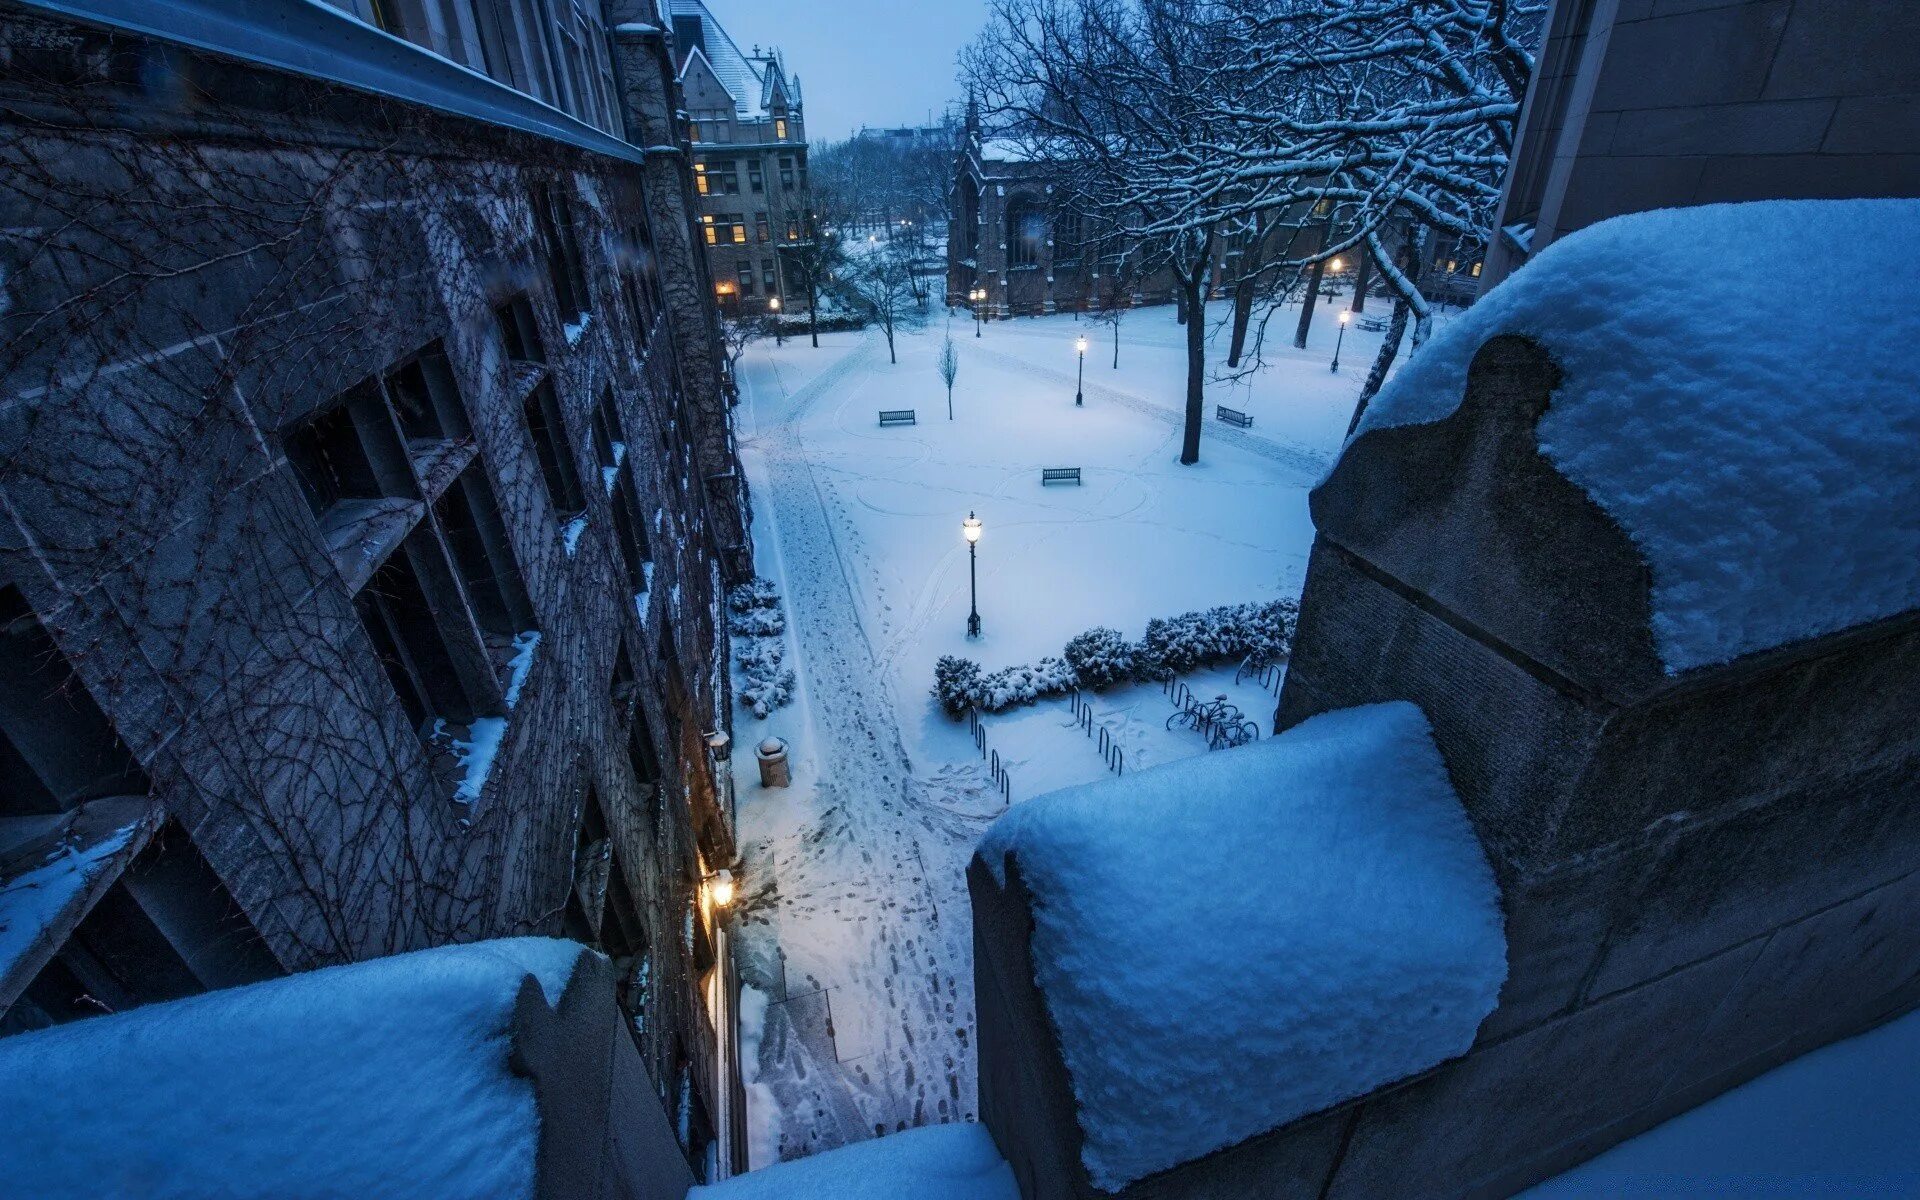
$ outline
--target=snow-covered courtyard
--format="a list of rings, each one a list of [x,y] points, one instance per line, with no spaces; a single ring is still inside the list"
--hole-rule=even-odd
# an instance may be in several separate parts
[[[1121,325],[1118,369],[1110,330],[1065,315],[990,323],[979,338],[968,315],[936,309],[924,328],[900,334],[897,365],[878,331],[755,343],[741,364],[740,451],[754,498],[758,567],[783,593],[798,699],[764,721],[740,714],[736,772],[747,877],[740,927],[747,1016],[749,1104],[755,1166],[905,1127],[975,1116],[971,939],[964,869],[980,832],[1006,806],[966,722],[949,720],[929,695],[937,658],[964,654],[989,670],[1059,654],[1069,637],[1100,624],[1137,638],[1148,619],[1216,605],[1298,595],[1312,534],[1306,496],[1336,453],[1381,334],[1348,328],[1338,375],[1329,370],[1343,297],[1322,304],[1306,351],[1290,346],[1295,312],[1281,311],[1270,326],[1264,371],[1210,384],[1200,465],[1177,464],[1185,375],[1183,334],[1170,307],[1135,311]],[[1110,759],[1061,698],[983,718],[985,747],[1005,764],[1012,803],[1106,774]],[[1133,685],[1087,699],[1130,770],[1207,750],[1200,734],[1165,727],[1176,708],[1158,685]],[[1237,679],[1230,664],[1183,680],[1196,696],[1225,695],[1262,728],[1270,723],[1277,677]],[[751,750],[767,735],[790,743],[795,775],[791,789],[759,788]],[[984,523],[977,564],[982,637],[966,638],[970,578],[961,522],[971,511]],[[960,358],[951,420],[937,359],[948,335]],[[1076,337],[1088,336],[1083,406],[1075,407]],[[1082,484],[1042,484],[1043,467],[1080,467]],[[1225,357],[1224,305],[1213,308],[1212,365]],[[1217,403],[1253,416],[1246,430],[1213,419]],[[879,410],[914,409],[916,424],[880,427]]]

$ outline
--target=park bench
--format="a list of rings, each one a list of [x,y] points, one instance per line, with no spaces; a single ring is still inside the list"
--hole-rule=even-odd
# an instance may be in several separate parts
[[[1219,420],[1243,429],[1250,428],[1253,423],[1253,418],[1243,411],[1223,405],[1218,405],[1216,415]]]
[[[1078,485],[1082,483],[1080,467],[1047,467],[1042,470],[1042,485],[1057,483],[1072,483]]]
[[[1357,318],[1356,323],[1359,329],[1369,332],[1384,332],[1389,328],[1390,320],[1386,317],[1362,316]]]
[[[881,427],[896,425],[917,425],[916,410],[878,410],[878,422]]]

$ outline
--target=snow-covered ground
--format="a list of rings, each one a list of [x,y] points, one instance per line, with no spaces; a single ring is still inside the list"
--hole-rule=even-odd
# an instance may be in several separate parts
[[[741,362],[740,448],[753,493],[758,570],[781,585],[799,699],[763,722],[738,713],[739,820],[747,857],[740,944],[744,979],[768,999],[749,1076],[755,1166],[890,1131],[975,1116],[970,913],[963,872],[978,836],[1003,806],[964,723],[946,719],[928,695],[936,658],[969,655],[989,669],[1057,654],[1072,635],[1102,623],[1137,638],[1149,617],[1299,592],[1312,533],[1305,498],[1336,452],[1380,335],[1349,328],[1337,376],[1329,371],[1340,301],[1323,304],[1307,351],[1291,348],[1292,314],[1274,320],[1266,369],[1243,381],[1210,385],[1200,465],[1177,464],[1184,385],[1183,335],[1168,307],[1133,312],[1123,323],[1117,371],[1107,330],[1063,316],[990,323],[978,339],[967,316],[937,310],[925,329],[901,334],[894,365],[878,332],[755,344]],[[988,744],[1009,766],[1013,802],[1103,775],[1109,767],[1062,699],[986,719]],[[1206,751],[1200,736],[1164,727],[1174,708],[1158,686],[1137,686],[1090,699],[1132,769]],[[1271,681],[1234,680],[1231,666],[1186,681],[1204,699],[1223,692],[1264,726],[1272,715]],[[751,748],[770,733],[791,743],[795,786],[774,792],[758,788]],[[972,511],[985,523],[978,562],[983,638],[967,640],[968,560],[960,522]],[[960,358],[951,421],[935,358],[950,332]],[[1075,408],[1075,338],[1088,335],[1084,406]],[[1046,466],[1082,467],[1082,486],[1040,484]],[[880,429],[877,410],[914,408],[918,424]],[[1254,416],[1250,431],[1211,419],[1222,402]]]

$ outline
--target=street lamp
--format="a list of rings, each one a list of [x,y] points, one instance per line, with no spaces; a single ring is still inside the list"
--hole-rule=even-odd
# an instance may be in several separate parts
[[[1343,260],[1338,257],[1334,257],[1329,264],[1330,270],[1336,274],[1343,269]]]
[[[1351,310],[1339,312],[1339,329],[1336,342],[1336,350],[1330,368],[1331,372],[1337,373],[1339,369],[1339,357],[1345,329],[1350,321],[1352,316]]]
[[[776,341],[776,347],[782,346],[783,342],[781,327],[779,319],[782,303],[779,296],[771,296],[768,301],[769,309],[772,314],[772,323]]]
[[[1078,356],[1078,365],[1075,403],[1077,407],[1083,405],[1084,357],[1088,346],[1088,339],[1082,335],[1076,338],[1076,348]]]
[[[723,868],[706,876],[704,881],[706,885],[708,899],[713,909],[725,909],[731,905],[735,897],[735,881],[731,870]]]
[[[967,625],[967,636],[972,639],[981,635],[981,620],[977,608],[977,546],[982,530],[982,523],[971,510],[969,515],[963,522],[963,534],[969,547],[970,569],[970,612]]]
[[[981,307],[986,298],[987,294],[985,287],[976,287],[968,292],[968,296],[971,301],[976,322],[976,338],[981,337]]]

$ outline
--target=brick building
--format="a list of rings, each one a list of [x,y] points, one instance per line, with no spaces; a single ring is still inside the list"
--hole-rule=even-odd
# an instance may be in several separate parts
[[[1649,0],[1554,0],[1483,275],[1485,287],[1501,280],[1554,239],[1612,216],[1658,208],[1761,199],[1920,195],[1920,76],[1913,54],[1920,37],[1920,8],[1881,0],[1745,0],[1716,4],[1667,4]]]
[[[691,155],[678,127],[672,44],[650,0],[611,6],[606,28],[578,10],[524,41],[476,18],[515,10],[458,1],[370,8],[400,41],[343,12],[290,0],[223,0],[180,11],[162,39],[105,4],[86,10],[9,1],[0,19],[0,538],[0,1032],[13,1033],[326,964],[505,934],[566,934],[612,956],[628,1028],[694,1173],[709,1178],[744,1166],[731,967],[713,880],[736,859],[725,745],[731,705],[720,592],[751,568],[745,509],[721,387],[710,281],[693,235]]]
[[[789,75],[777,50],[743,52],[701,0],[671,0],[678,81],[683,92],[693,146],[697,212],[716,298],[723,312],[766,313],[777,298],[783,312],[806,308],[806,289],[788,284],[780,247],[809,237],[807,149],[799,78]]]

